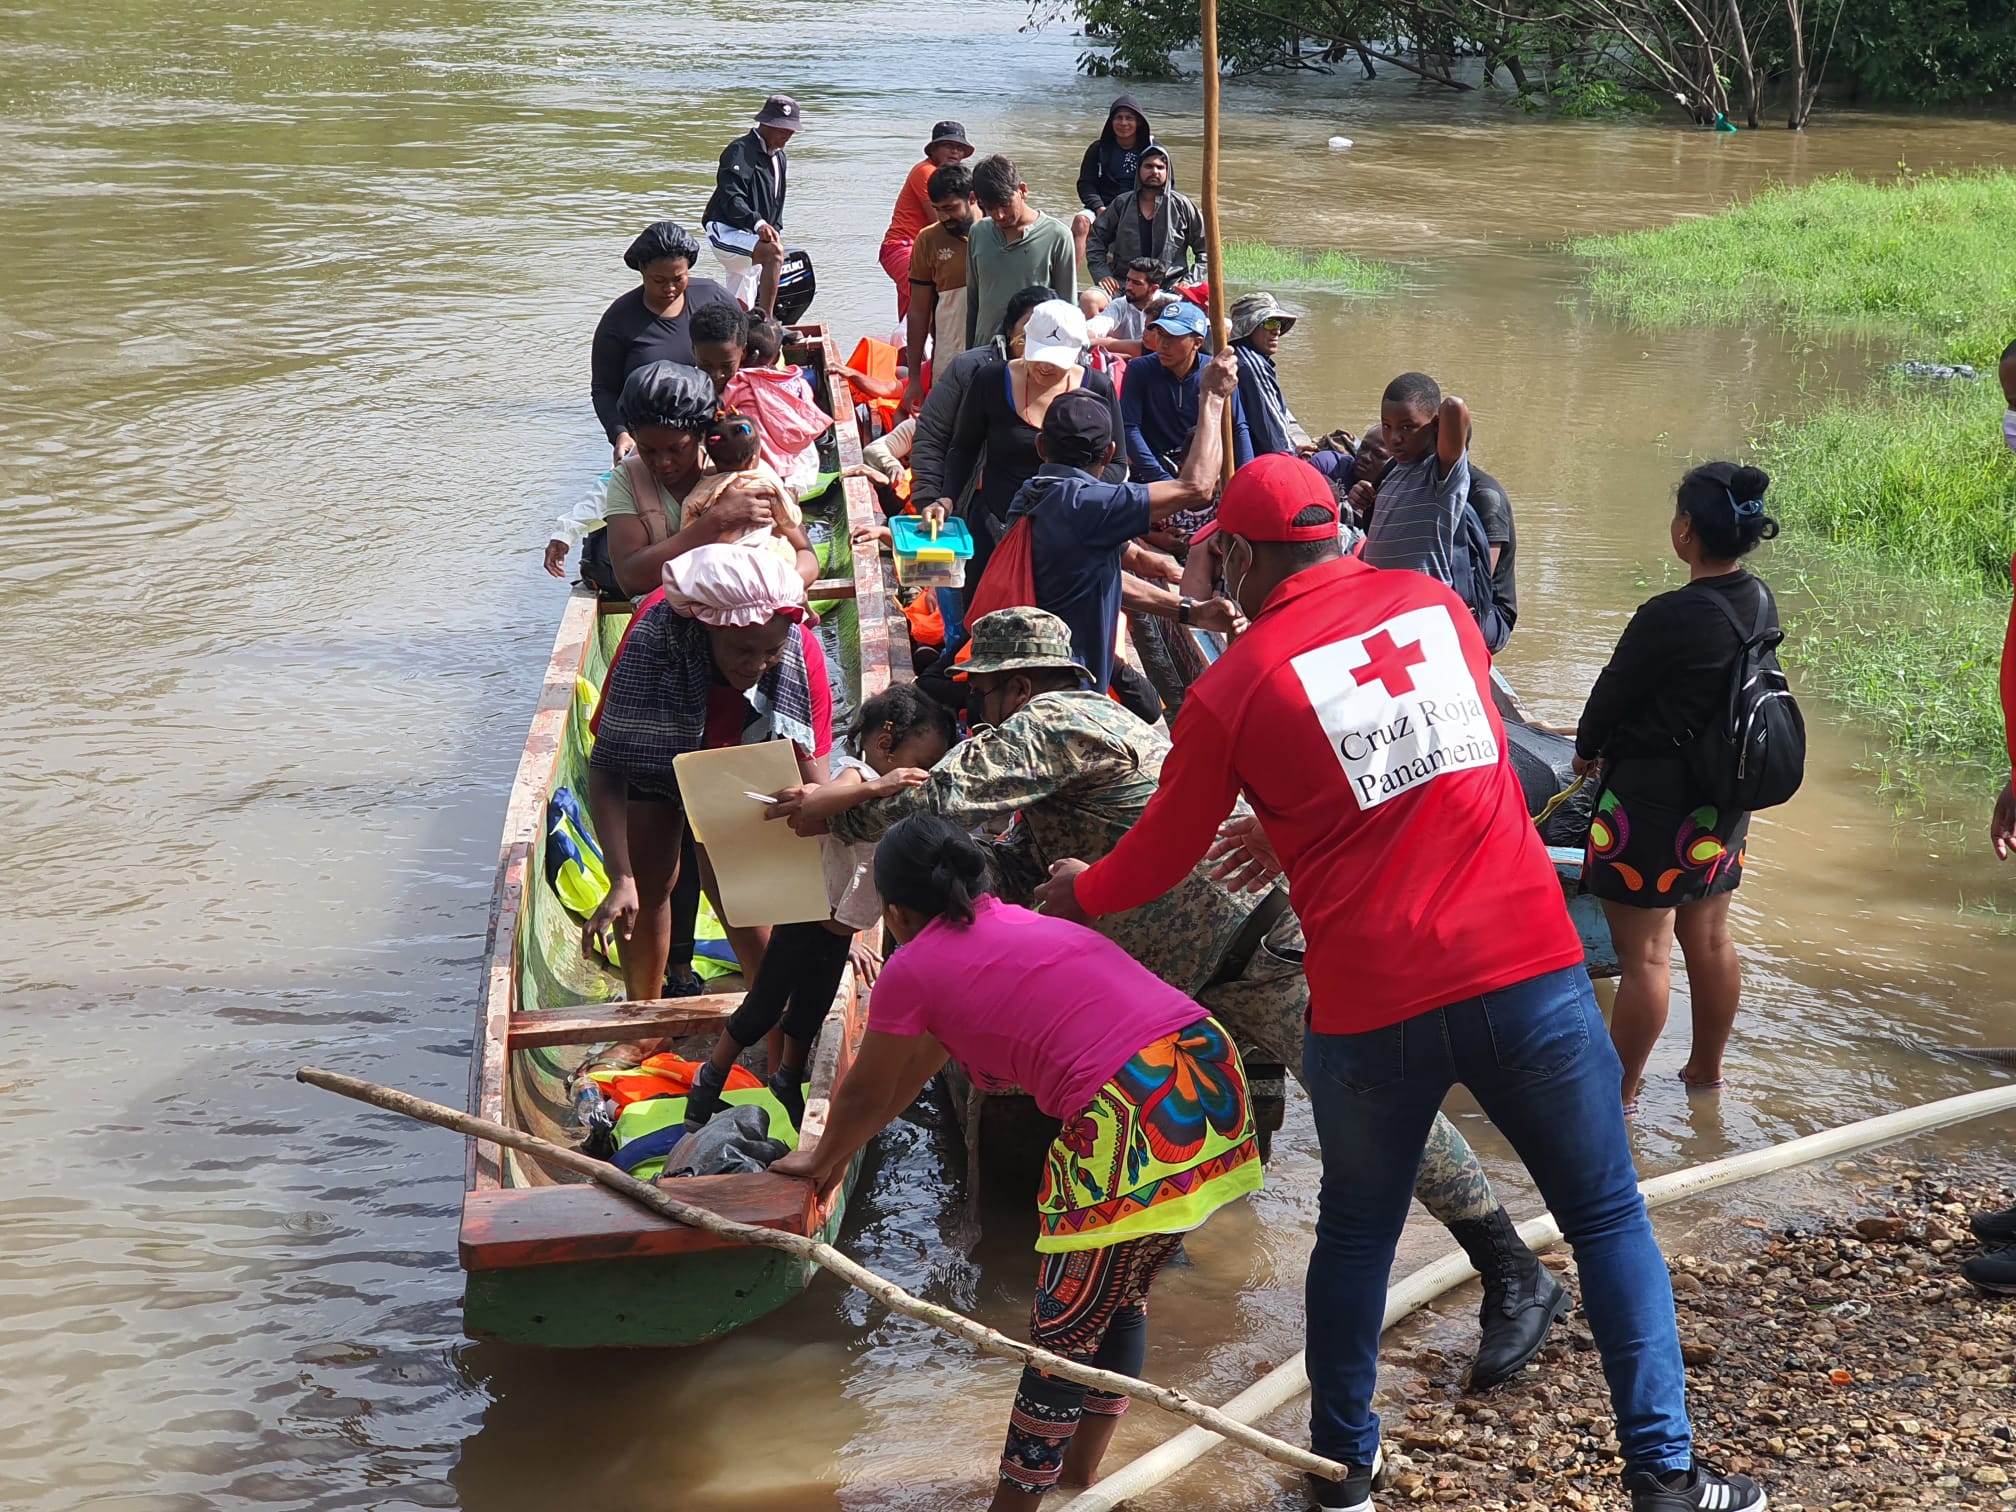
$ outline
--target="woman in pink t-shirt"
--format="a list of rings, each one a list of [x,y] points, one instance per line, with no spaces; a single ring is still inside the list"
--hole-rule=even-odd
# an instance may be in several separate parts
[[[1262,1175],[1243,1070],[1230,1037],[1204,1010],[1090,929],[1005,904],[987,892],[988,864],[983,847],[943,817],[919,814],[894,825],[877,848],[875,874],[888,932],[900,943],[874,986],[863,1049],[834,1099],[824,1135],[770,1168],[832,1187],[865,1144],[907,1106],[950,1057],[985,1087],[1021,1086],[1063,1126],[1049,1153],[1038,1199],[1040,1265],[1030,1338],[1055,1354],[1135,1375],[1145,1359],[1145,1298],[1156,1274],[1189,1232],[1225,1203],[1262,1186]],[[1128,1401],[1028,1370],[1017,1393],[993,1508],[1032,1508],[1062,1474],[1089,1483]]]

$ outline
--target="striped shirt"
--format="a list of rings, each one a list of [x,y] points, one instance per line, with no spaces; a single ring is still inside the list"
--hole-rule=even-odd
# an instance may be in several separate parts
[[[1362,560],[1372,567],[1418,571],[1448,584],[1454,581],[1455,544],[1461,512],[1468,502],[1470,471],[1466,450],[1445,476],[1438,476],[1441,465],[1435,452],[1415,464],[1393,463],[1381,483]]]

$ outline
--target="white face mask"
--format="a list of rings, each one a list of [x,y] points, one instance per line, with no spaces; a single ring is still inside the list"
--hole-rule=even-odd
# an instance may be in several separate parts
[[[2005,442],[2012,452],[2016,452],[2016,407],[2005,411],[2003,422],[2003,431]]]
[[[1252,563],[1252,546],[1241,538],[1234,536],[1227,541],[1226,561],[1227,575],[1227,595],[1234,604],[1243,606],[1240,596],[1240,590],[1251,569]],[[1230,577],[1230,556],[1233,545],[1243,546],[1245,551],[1246,563],[1235,580]]]

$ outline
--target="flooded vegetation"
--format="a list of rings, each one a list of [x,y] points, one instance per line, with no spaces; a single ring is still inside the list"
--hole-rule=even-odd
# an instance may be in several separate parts
[[[1904,354],[1865,394],[1834,400],[1807,417],[1760,417],[1759,458],[1774,477],[1773,508],[1808,546],[1814,604],[1791,651],[1815,682],[1876,723],[1896,751],[1993,762],[2003,743],[1996,673],[2016,530],[2016,459],[2000,441],[1999,358],[2012,337],[2006,292],[2016,280],[2016,252],[1996,229],[2016,210],[2016,177],[2006,172],[1919,176],[1906,172],[1883,182],[1842,177],[1772,188],[1710,216],[1577,243],[1598,305],[1654,330],[1693,324],[1776,323],[1811,338],[1854,334]]]

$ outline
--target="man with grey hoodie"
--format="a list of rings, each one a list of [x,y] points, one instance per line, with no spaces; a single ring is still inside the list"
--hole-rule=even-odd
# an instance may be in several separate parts
[[[1110,295],[1117,292],[1131,262],[1140,257],[1155,258],[1169,268],[1183,271],[1183,281],[1190,282],[1205,263],[1206,241],[1203,213],[1193,200],[1173,189],[1170,155],[1158,144],[1151,144],[1140,153],[1135,190],[1120,195],[1100,213],[1089,234],[1085,258],[1091,278]]]

